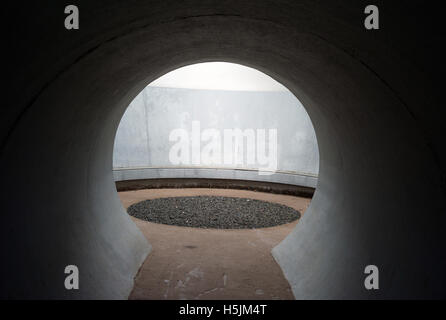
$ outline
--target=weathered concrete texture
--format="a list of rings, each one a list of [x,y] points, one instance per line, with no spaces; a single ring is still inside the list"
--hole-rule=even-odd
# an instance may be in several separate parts
[[[177,143],[169,140],[170,132],[181,127],[192,137],[192,121],[199,121],[200,130],[213,129],[219,132],[221,141],[220,162],[207,165],[215,167],[258,169],[266,166],[257,159],[252,163],[248,163],[246,139],[243,147],[237,150],[244,162],[227,164],[223,162],[224,146],[223,140],[225,129],[257,130],[262,129],[266,130],[273,129],[277,130],[277,170],[317,175],[319,167],[319,157],[314,129],[304,108],[290,91],[234,91],[154,87],[148,86],[134,99],[124,114],[117,131],[113,154],[113,168],[155,167],[162,168],[173,177],[181,177],[181,170],[169,170],[169,167],[190,167],[192,162],[185,164],[172,164],[169,157],[170,148]],[[234,173],[231,169],[219,172],[222,178],[233,178]],[[280,175],[266,176],[258,176],[258,179],[280,179]],[[200,171],[202,178],[212,178],[207,171]],[[210,142],[206,141],[201,143],[201,151]],[[266,141],[267,155],[272,154]],[[120,171],[121,175],[126,175],[130,171]],[[206,166],[203,162],[199,167]]]
[[[0,234],[1,251],[0,296],[15,298],[126,298],[132,277],[149,248],[146,241],[124,212],[117,196],[112,175],[113,141],[120,119],[129,103],[150,82],[165,73],[183,65],[206,61],[228,61],[257,68],[284,84],[304,105],[314,125],[320,153],[320,166],[318,187],[310,207],[294,231],[275,249],[275,254],[297,298],[437,298],[446,296],[446,199],[445,194],[446,142],[442,136],[445,118],[442,76],[445,71],[441,48],[443,33],[441,10],[433,4],[410,4],[405,1],[375,1],[381,11],[381,30],[368,32],[363,26],[366,1],[346,0],[341,2],[305,0],[225,1],[82,1],[76,1],[81,11],[80,30],[63,29],[63,3],[45,4],[38,2],[4,4],[6,29],[6,73],[10,85],[5,92],[0,128],[2,177]],[[68,264],[79,264],[81,274],[81,290],[69,292],[63,288],[64,268]],[[368,263],[380,267],[380,291],[364,290],[364,268]]]

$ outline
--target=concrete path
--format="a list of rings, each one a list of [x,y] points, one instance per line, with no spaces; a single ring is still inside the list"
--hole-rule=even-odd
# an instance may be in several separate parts
[[[275,227],[253,230],[226,230],[202,229],[161,225],[132,218],[152,245],[152,251],[141,268],[136,278],[135,285],[129,299],[294,299],[291,290],[280,268],[271,255],[271,249],[290,233],[298,221]],[[132,204],[147,199],[176,196],[214,195],[249,198],[280,203],[294,208],[304,213],[311,200],[306,198],[240,190],[216,189],[203,189],[154,189],[120,192],[119,195],[125,208]]]

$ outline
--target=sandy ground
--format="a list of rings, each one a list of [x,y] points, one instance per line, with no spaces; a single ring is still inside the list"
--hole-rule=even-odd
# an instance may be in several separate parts
[[[271,249],[290,233],[298,221],[280,226],[260,229],[228,230],[204,229],[161,225],[132,218],[152,245],[152,251],[142,266],[135,280],[135,285],[129,299],[233,299],[237,300],[252,299],[293,299],[292,292],[280,268],[271,255]],[[303,214],[310,203],[311,199],[292,196],[240,190],[224,189],[154,189],[118,192],[125,209],[132,204],[143,200],[164,197],[180,196],[213,195],[249,198],[280,203],[295,208]]]

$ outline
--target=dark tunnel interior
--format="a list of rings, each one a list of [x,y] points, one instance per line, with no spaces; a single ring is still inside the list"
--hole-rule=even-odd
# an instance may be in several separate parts
[[[2,19],[6,26],[6,103],[2,105],[0,132],[2,177],[1,203],[1,298],[80,299],[126,299],[132,287],[135,274],[150,251],[150,245],[125,212],[118,198],[112,174],[113,143],[119,121],[130,102],[147,84],[162,75],[181,66],[206,61],[227,61],[256,68],[284,84],[304,105],[313,123],[320,150],[320,168],[317,188],[308,211],[291,234],[272,251],[297,299],[361,299],[446,298],[446,202],[445,191],[446,147],[443,137],[445,114],[443,106],[444,62],[442,46],[444,36],[439,7],[432,2],[374,1],[380,9],[380,30],[366,30],[363,25],[365,1],[197,1],[100,1],[75,1],[80,9],[80,30],[66,30],[63,23],[65,3],[54,1],[30,2],[24,8],[11,2],[6,5]],[[79,291],[65,291],[63,268],[69,264],[77,264],[85,279]],[[381,287],[379,291],[364,290],[364,267],[371,264],[380,266]]]

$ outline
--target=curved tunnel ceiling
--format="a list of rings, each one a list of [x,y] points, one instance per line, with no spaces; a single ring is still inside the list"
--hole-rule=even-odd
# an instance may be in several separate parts
[[[81,27],[75,32],[63,29],[63,5],[41,6],[34,3],[25,10],[15,10],[10,23],[12,55],[9,66],[11,86],[1,122],[1,163],[3,168],[1,230],[2,244],[1,297],[78,298],[125,298],[132,288],[134,275],[151,247],[126,214],[118,199],[112,177],[112,156],[114,136],[121,116],[132,99],[150,82],[169,71],[189,64],[208,61],[226,61],[250,66],[266,73],[285,85],[305,106],[314,125],[320,151],[320,167],[318,187],[310,207],[296,228],[273,252],[297,298],[408,298],[445,296],[445,194],[444,190],[445,146],[441,136],[444,113],[440,113],[439,86],[433,81],[436,44],[425,39],[424,34],[437,32],[431,22],[414,27],[408,18],[419,8],[395,3],[382,5],[383,21],[393,21],[375,33],[364,30],[362,18],[365,1],[346,1],[338,5],[331,2],[297,1],[225,1],[168,3],[163,1],[126,3],[118,1],[80,1]],[[76,292],[64,290],[62,270],[68,263],[77,265],[87,280]],[[380,267],[380,291],[364,290],[364,267],[370,263]]]

